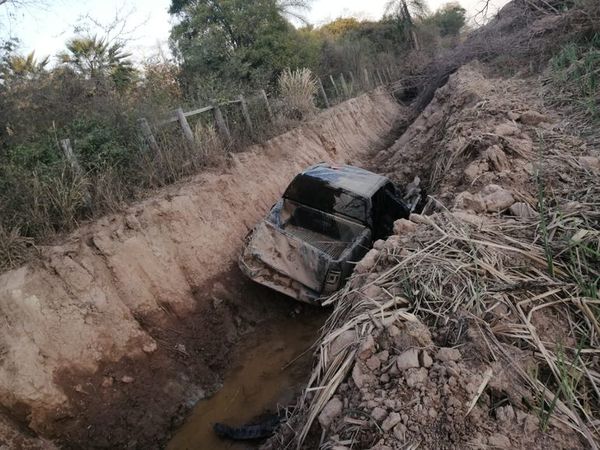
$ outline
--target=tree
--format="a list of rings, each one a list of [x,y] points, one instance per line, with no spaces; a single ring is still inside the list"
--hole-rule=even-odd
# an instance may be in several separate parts
[[[438,28],[441,36],[454,36],[458,35],[461,29],[466,24],[466,10],[457,3],[452,2],[447,4],[438,10],[430,19]]]
[[[174,26],[171,33],[171,42],[174,53],[181,63],[184,76],[189,81],[196,77],[214,77],[238,81],[275,80],[277,75],[286,67],[295,67],[300,64],[303,56],[302,37],[288,21],[285,17],[293,14],[307,2],[300,0],[173,0],[169,11],[179,19],[179,23]]]
[[[60,62],[71,69],[89,79],[98,79],[107,77],[111,78],[117,87],[124,87],[133,81],[136,71],[129,59],[131,54],[124,52],[124,44],[117,42],[110,44],[103,39],[92,37],[78,37],[72,39],[66,43],[67,51],[60,53],[58,56]]]
[[[425,0],[390,0],[386,6],[386,14],[395,22],[396,22],[401,31],[406,35],[407,39],[411,42],[413,49],[418,50],[420,49],[419,39],[416,30],[416,19],[423,19],[427,13],[427,8]]]
[[[359,29],[361,25],[359,21],[355,18],[339,18],[335,20],[322,26],[319,30],[329,36],[336,38],[342,37],[348,33]]]
[[[12,54],[7,56],[1,70],[1,75],[4,80],[17,79],[31,79],[44,72],[49,61],[48,56],[38,61],[33,51],[27,55]]]

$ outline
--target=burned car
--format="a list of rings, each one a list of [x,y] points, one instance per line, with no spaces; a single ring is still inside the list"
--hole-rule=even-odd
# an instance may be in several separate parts
[[[315,303],[339,289],[353,270],[354,266],[369,250],[375,240],[390,236],[396,219],[407,218],[414,207],[401,198],[396,187],[388,178],[360,168],[346,165],[338,166],[323,163],[311,167],[296,176],[286,190],[283,196],[273,207],[267,217],[254,228],[246,238],[239,262],[242,271],[253,280],[300,301]]]

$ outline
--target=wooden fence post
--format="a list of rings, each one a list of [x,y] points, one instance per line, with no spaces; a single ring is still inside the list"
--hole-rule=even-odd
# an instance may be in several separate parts
[[[183,109],[180,107],[176,109],[176,116],[181,127],[184,135],[189,144],[194,145],[196,144],[193,132],[188,122]]]
[[[350,96],[350,95],[346,81],[343,73],[340,74],[341,85],[342,83],[342,88],[344,92],[345,96],[345,98],[349,98]]]
[[[253,129],[253,125],[251,119],[248,108],[247,103],[243,95],[240,95],[238,98],[240,102],[241,106],[242,114],[247,126],[250,131]]]
[[[358,87],[356,84],[356,80],[352,71],[349,72],[349,73],[351,81],[351,90],[353,94],[355,90],[359,88]]]
[[[65,157],[69,163],[74,172],[79,176],[83,176],[83,171],[77,160],[76,156],[75,156],[69,139],[62,139],[60,142],[60,146],[62,150]]]
[[[326,108],[330,108],[330,105],[329,100],[326,94],[324,87],[320,78],[317,78],[319,89],[322,96],[323,97]]]
[[[158,152],[159,148],[148,121],[146,118],[139,118],[138,122],[142,135],[152,150]]]
[[[336,93],[336,96],[339,100],[340,94],[338,88],[336,84],[332,75],[330,75],[330,79]]]
[[[262,97],[265,103],[269,118],[272,123],[274,120],[273,112],[272,111],[267,94],[265,90],[264,89],[260,91]]]
[[[368,90],[371,88],[371,84],[370,82],[368,70],[365,68],[363,68],[365,84],[365,89]]]
[[[75,155],[71,145],[70,139],[62,139],[59,143],[62,150],[74,173],[78,176],[82,178],[84,177],[84,173]],[[92,198],[87,184],[85,184],[82,189],[83,191],[83,197],[84,203],[87,208],[91,207],[92,202]]]
[[[212,105],[213,109],[212,109],[215,122],[218,130],[222,137],[229,141],[231,140],[231,135],[223,116],[220,106],[216,100],[211,100]]]

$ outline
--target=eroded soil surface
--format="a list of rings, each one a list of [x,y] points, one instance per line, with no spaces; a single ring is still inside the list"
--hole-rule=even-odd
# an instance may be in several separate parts
[[[286,447],[384,450],[414,448],[441,449],[557,449],[596,448],[599,438],[594,417],[598,417],[598,402],[588,395],[599,379],[595,322],[587,309],[598,303],[584,278],[599,265],[594,256],[583,264],[569,256],[578,242],[598,249],[600,151],[580,137],[568,118],[543,104],[543,88],[537,79],[503,78],[481,64],[471,63],[456,72],[399,140],[375,158],[372,165],[403,185],[419,175],[431,196],[423,214],[396,222],[393,236],[378,242],[357,266],[348,286],[329,300],[335,310],[321,339],[312,382],[299,401],[296,416],[263,448],[274,449]]]
[[[226,373],[244,361],[236,344],[277,323],[288,323],[298,304],[244,279],[235,264],[245,235],[266,213],[296,173],[316,162],[356,163],[376,151],[395,133],[403,110],[386,91],[380,89],[324,111],[300,127],[233,156],[226,167],[211,170],[160,191],[156,195],[119,212],[82,226],[58,244],[40,249],[39,261],[0,275],[0,445],[11,447],[52,448],[51,440],[63,448],[160,448],[195,404],[218,391]],[[273,389],[273,399],[285,400],[286,392]],[[304,345],[305,333],[297,331],[298,345]]]

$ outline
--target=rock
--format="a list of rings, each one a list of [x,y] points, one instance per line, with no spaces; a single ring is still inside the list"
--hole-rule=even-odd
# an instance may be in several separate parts
[[[487,160],[476,160],[469,164],[465,169],[463,173],[468,182],[473,182],[478,178],[484,173],[489,171],[489,166]]]
[[[352,372],[352,378],[355,384],[358,388],[361,388],[370,381],[370,378],[363,373],[359,362],[357,362],[354,366]]]
[[[469,224],[473,225],[477,227],[481,227],[485,222],[485,218],[482,216],[467,212],[468,211],[459,210],[457,211],[453,211],[452,214],[459,219]]]
[[[385,295],[383,290],[380,286],[373,284],[369,284],[364,288],[362,289],[362,293],[365,297],[370,299],[373,300],[379,299],[381,297]]]
[[[376,354],[377,358],[383,363],[387,362],[387,361],[389,358],[389,352],[388,350],[384,350]]]
[[[509,160],[504,151],[499,147],[499,146],[495,145],[488,148],[485,152],[485,156],[490,165],[495,171],[500,172],[507,170],[510,168]]]
[[[491,193],[488,189],[486,194],[483,198],[485,205],[485,209],[489,212],[500,212],[507,209],[515,203],[512,193],[502,188],[493,190]],[[490,185],[484,189],[484,193],[488,188],[496,187],[496,185]]]
[[[355,267],[354,272],[359,274],[368,272],[372,270],[375,266],[379,257],[379,251],[373,248],[371,249]]]
[[[333,357],[340,353],[343,350],[347,348],[356,342],[357,338],[356,332],[353,330],[348,330],[343,332],[335,338],[329,348],[329,354]]]
[[[370,450],[394,450],[393,448],[387,445],[385,445],[383,438],[381,441],[374,446],[369,449]]]
[[[461,352],[457,349],[453,348],[441,347],[435,356],[436,359],[443,362],[457,361],[461,359]]]
[[[102,387],[110,387],[113,385],[114,379],[113,377],[109,376],[105,377],[103,377],[103,379],[102,384],[101,382]]]
[[[481,194],[481,195],[486,196],[502,190],[504,189],[500,186],[496,184],[489,184],[482,189]]]
[[[578,160],[581,165],[585,169],[592,172],[600,172],[600,158],[592,156],[582,156],[578,158]]]
[[[387,374],[385,373],[381,375],[380,380],[381,383],[384,384],[388,383],[390,380],[390,376]]]
[[[427,380],[428,376],[428,372],[426,368],[421,368],[417,369],[409,369],[406,376],[406,383],[409,387],[413,387],[418,386],[424,384]]]
[[[142,350],[146,353],[152,353],[156,351],[157,349],[157,343],[154,341],[153,341],[143,345]]]
[[[375,352],[375,342],[372,335],[370,333],[366,338],[361,344],[359,348],[358,355],[359,359],[364,361],[370,358]]]
[[[387,328],[388,335],[391,337],[399,336],[401,333],[401,331],[397,326],[393,325],[389,325]]]
[[[129,229],[134,230],[141,230],[141,225],[139,221],[135,215],[133,214],[128,214],[125,218],[125,224]]]
[[[335,397],[327,403],[319,415],[318,420],[323,429],[328,429],[334,420],[342,414],[343,404],[341,400]]]
[[[531,125],[536,126],[543,122],[550,122],[548,117],[536,111],[530,110],[521,114],[520,118],[520,122],[526,125]]]
[[[495,449],[511,449],[512,447],[511,443],[508,437],[501,434],[497,433],[488,437],[488,446]]]
[[[181,343],[177,343],[174,347],[176,351],[184,355],[188,355],[188,353],[185,344]]]
[[[422,367],[428,368],[432,366],[433,364],[433,360],[427,351],[423,350],[421,353],[421,358],[420,362]]]
[[[459,194],[455,199],[454,208],[464,210],[472,211],[476,213],[480,213],[486,211],[486,205],[484,199],[479,195],[475,195],[465,191]]]
[[[508,122],[507,122],[496,126],[495,131],[495,135],[504,136],[502,137],[519,135],[520,134],[520,130],[518,126],[512,123]]]
[[[406,370],[412,368],[419,368],[419,356],[418,349],[413,348],[405,351],[397,357],[396,364],[397,368],[402,371],[402,370]]]
[[[384,240],[380,239],[376,241],[375,241],[373,245],[373,248],[377,250],[382,250],[384,246],[385,242]]]
[[[388,414],[386,410],[380,407],[376,407],[372,410],[371,415],[375,421],[376,420],[378,422],[382,422],[386,418]]]
[[[375,356],[373,356],[366,361],[366,365],[369,369],[373,371],[377,370],[381,366],[381,362],[380,359]]]
[[[122,377],[121,377],[120,381],[123,383],[128,384],[132,383],[136,380],[133,377],[126,375]]]
[[[507,113],[507,117],[511,120],[514,121],[518,120],[520,116],[519,114],[512,111],[510,111]]]
[[[401,423],[399,423],[394,427],[393,432],[395,438],[402,443],[406,440],[406,434],[408,430],[407,429],[405,425]]]
[[[414,233],[418,227],[415,223],[405,219],[399,219],[394,222],[393,229],[393,233],[401,236]]]
[[[389,415],[383,422],[381,427],[383,431],[387,432],[393,428],[398,424],[401,422],[401,415],[395,412],[393,412],[389,414]]]
[[[536,218],[539,214],[527,203],[522,202],[518,202],[509,207],[509,211],[512,215],[516,217],[527,218]]]

